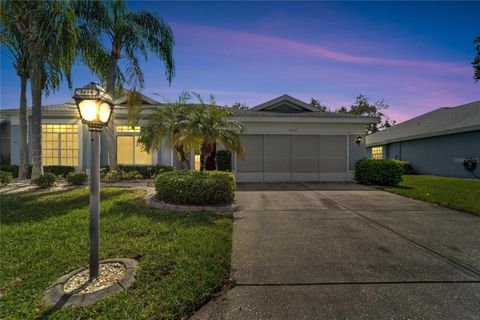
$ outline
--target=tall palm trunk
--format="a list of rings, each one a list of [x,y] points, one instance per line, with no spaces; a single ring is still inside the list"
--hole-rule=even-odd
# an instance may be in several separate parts
[[[109,163],[110,168],[116,168],[117,166],[116,144],[115,137],[115,107],[112,112],[108,126],[105,131],[105,136],[107,140]],[[112,97],[113,101],[115,101],[115,83],[116,73],[118,58],[113,54],[112,54],[108,68],[106,78],[106,90]]]
[[[26,94],[27,86],[27,78],[24,74],[20,74],[21,85],[20,102],[19,113],[20,135],[20,155],[19,178],[22,179],[29,179],[29,172],[28,149],[28,138],[27,140],[28,132],[28,125],[27,102],[27,98]]]
[[[187,170],[189,169],[189,162],[185,152],[183,149],[183,145],[181,148],[177,149],[176,150],[179,156],[182,168],[182,169]]]
[[[41,64],[40,66],[39,63],[33,63],[33,65],[30,72],[31,80],[32,108],[32,173],[31,178],[34,179],[38,178],[41,175],[43,175],[42,157],[42,142],[41,121],[41,117],[42,89],[43,85]]]
[[[213,148],[212,144],[208,143],[204,143],[201,147],[200,162],[200,172],[201,172],[205,171],[206,165],[207,162],[212,153]]]

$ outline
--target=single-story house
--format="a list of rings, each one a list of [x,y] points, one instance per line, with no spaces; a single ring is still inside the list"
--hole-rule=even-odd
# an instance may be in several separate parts
[[[241,121],[246,128],[242,138],[245,150],[244,157],[233,155],[232,160],[232,170],[236,175],[238,181],[246,182],[307,181],[347,181],[352,180],[356,160],[367,156],[365,142],[366,125],[378,121],[376,117],[366,117],[322,111],[304,102],[287,95],[283,95],[247,110],[236,110],[232,118]],[[63,104],[44,106],[42,116],[42,156],[44,165],[63,165],[74,166],[79,170],[88,169],[90,149],[88,127],[81,123],[75,103],[71,100]],[[115,125],[117,160],[118,165],[154,165],[159,164],[180,167],[180,163],[174,151],[163,142],[152,155],[144,151],[137,143],[142,123],[134,128],[127,126],[127,116],[126,95],[115,101]],[[12,164],[19,164],[19,128],[18,109],[3,109],[0,118],[2,138],[1,150],[3,159],[9,158]],[[101,139],[101,165],[109,165],[106,139]],[[143,106],[162,108],[162,104],[143,95]],[[199,165],[199,156],[192,155],[191,168],[196,169]]]
[[[440,108],[381,131],[367,136],[366,143],[369,157],[376,159],[395,159],[412,161],[414,172],[420,174],[471,178],[480,176],[480,101],[454,107],[448,107]],[[473,171],[465,170],[464,161],[469,159],[477,164]]]

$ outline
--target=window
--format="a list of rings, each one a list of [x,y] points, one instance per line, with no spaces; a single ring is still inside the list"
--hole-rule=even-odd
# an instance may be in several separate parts
[[[383,147],[381,146],[377,146],[379,147],[372,147],[372,158],[375,159],[382,159],[383,157]]]
[[[42,124],[42,163],[45,165],[55,165],[78,166],[79,148],[79,129],[78,125],[62,124]]]
[[[200,159],[200,155],[196,154],[194,158],[194,170],[199,171],[200,171],[201,161]]]
[[[141,144],[138,144],[139,135],[140,131],[140,127],[120,126],[116,126],[117,140],[117,163],[120,165],[152,165],[152,158],[151,154],[144,150]]]

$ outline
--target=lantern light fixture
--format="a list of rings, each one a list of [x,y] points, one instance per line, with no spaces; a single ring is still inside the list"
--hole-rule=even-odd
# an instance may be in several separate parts
[[[91,132],[92,131],[101,131],[104,126],[107,126],[114,108],[112,96],[107,93],[105,89],[95,82],[92,82],[82,88],[77,88],[73,97],[75,101],[83,123],[87,124]]]
[[[357,144],[360,145],[362,141],[362,136],[357,136],[356,141]]]

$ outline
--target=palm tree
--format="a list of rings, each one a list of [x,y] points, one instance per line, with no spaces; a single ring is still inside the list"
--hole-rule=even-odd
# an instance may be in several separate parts
[[[28,179],[29,171],[28,148],[28,125],[27,102],[27,82],[29,78],[28,71],[28,63],[25,39],[29,31],[29,22],[24,9],[25,3],[18,1],[2,1],[0,4],[0,16],[1,22],[0,43],[7,48],[11,55],[13,66],[20,79],[20,97],[19,114],[20,136],[20,154],[19,179]]]
[[[24,1],[24,12],[29,22],[30,29],[25,39],[25,47],[28,54],[28,71],[31,81],[32,109],[32,180],[43,174],[41,140],[42,142],[41,127],[41,114],[42,94],[48,95],[52,91],[56,91],[65,77],[67,79],[69,87],[71,87],[70,74],[72,65],[77,55],[78,33],[75,11],[70,1],[42,0],[44,1]]]
[[[116,88],[121,88],[125,82],[133,88],[129,94],[135,95],[138,89],[143,89],[144,77],[140,65],[140,56],[146,61],[149,54],[152,53],[164,62],[166,79],[171,83],[174,73],[174,64],[173,55],[174,39],[173,34],[168,24],[155,14],[143,10],[136,12],[130,11],[123,0],[113,1],[81,1],[77,6],[77,13],[82,17],[83,21],[80,25],[81,40],[80,45],[83,62],[106,83],[106,90],[115,100]],[[109,154],[109,163],[111,167],[116,167],[116,146],[114,138],[114,116],[112,115],[106,134]],[[120,58],[126,58],[124,72],[119,65]],[[128,99],[130,103],[139,99]],[[105,44],[103,39],[109,39]]]
[[[207,161],[213,154],[216,144],[220,143],[224,145],[228,151],[233,151],[242,156],[244,151],[240,136],[244,129],[243,124],[239,121],[227,119],[233,114],[230,110],[216,106],[214,97],[210,95],[210,100],[207,104],[199,94],[193,94],[199,99],[199,104],[194,105],[194,111],[190,114],[189,127],[190,132],[188,135],[193,137],[189,140],[196,141],[198,150],[200,151],[200,171],[203,172]]]
[[[32,180],[43,174],[42,159],[42,136],[41,132],[42,114],[42,94],[47,95],[58,88],[64,77],[66,77],[70,86],[70,70],[77,53],[77,43],[78,35],[74,8],[70,1],[45,0],[41,1],[27,1],[5,0],[2,4],[2,15],[21,18],[20,22],[15,20],[18,25],[14,28],[12,24],[2,23],[3,27],[13,33],[16,28],[21,31],[18,44],[25,56],[23,61],[27,66],[25,74],[30,77],[32,100]]]
[[[140,136],[138,142],[141,143],[146,151],[150,152],[156,149],[160,144],[163,139],[167,146],[176,150],[178,158],[181,162],[183,169],[189,169],[189,152],[194,150],[195,143],[192,139],[192,136],[188,135],[189,131],[189,116],[193,107],[187,103],[191,98],[189,92],[183,92],[175,102],[167,104],[159,108],[153,109],[151,114],[146,117],[147,122],[146,125],[142,126]]]

